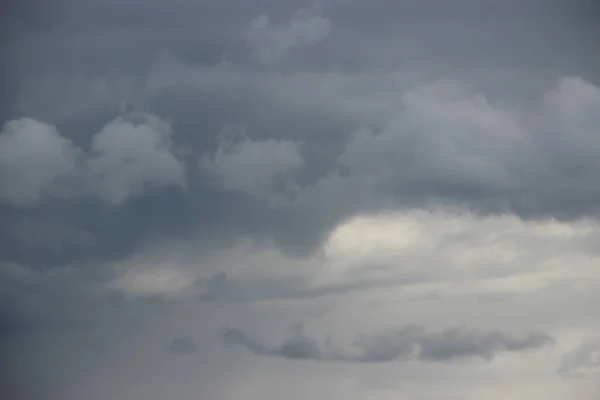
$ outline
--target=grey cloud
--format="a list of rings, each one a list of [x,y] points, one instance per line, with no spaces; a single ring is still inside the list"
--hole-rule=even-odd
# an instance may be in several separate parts
[[[80,318],[79,311],[91,306],[90,297],[84,293],[106,277],[94,277],[94,272],[98,274],[107,274],[111,271],[103,269],[98,271],[82,268],[77,271],[67,268],[63,268],[39,273],[15,263],[1,263],[0,268],[1,279],[0,294],[2,298],[1,320],[3,335],[25,334],[34,332],[71,330],[86,324],[90,319]]]
[[[256,302],[281,299],[293,299],[312,298],[329,295],[363,287],[362,285],[351,285],[347,289],[346,285],[336,286],[311,287],[305,280],[296,278],[251,279],[243,280],[238,280],[231,278],[226,272],[220,271],[205,279],[198,279],[195,283],[199,293],[197,297],[199,301],[208,302],[214,301],[235,302]]]
[[[0,393],[11,398],[64,398],[64,391],[73,387],[73,374],[68,380],[60,381],[53,379],[63,377],[75,358],[85,359],[85,365],[89,368],[97,367],[98,357],[111,361],[116,353],[112,351],[129,335],[152,319],[169,309],[167,305],[150,298],[134,299],[105,289],[116,276],[110,267],[79,264],[75,266],[60,267],[38,271],[13,263],[0,263],[0,368],[3,372],[1,378]],[[27,381],[32,379],[38,382],[34,390]],[[34,370],[43,375],[41,379],[30,374]],[[15,392],[9,395],[5,391],[13,385]],[[59,357],[63,362],[56,364],[55,357]],[[86,380],[89,369],[81,376]],[[30,390],[36,394],[25,396]]]
[[[0,200],[19,205],[29,205],[39,201],[44,194],[61,194],[65,189],[65,182],[78,173],[78,158],[80,150],[75,147],[69,140],[60,136],[56,128],[29,118],[25,118],[9,122],[4,126],[0,135],[0,180],[2,184],[0,188]]]
[[[568,353],[564,355],[558,367],[558,372],[564,376],[582,376],[589,373],[598,373],[600,369],[600,338],[592,338],[583,341],[580,345]]]
[[[415,143],[396,143],[397,135],[386,131],[402,129],[400,120],[397,126],[383,129],[382,136],[394,136],[389,143],[380,143],[374,138],[376,129],[365,130],[367,145],[373,147],[374,159],[370,160],[358,140],[350,139],[336,169],[331,170],[331,161],[338,159],[338,143],[329,144],[343,138],[339,127],[328,126],[323,134],[314,133],[319,127],[313,127],[315,113],[335,126],[334,121],[346,118],[359,119],[350,109],[336,115],[324,106],[331,100],[319,90],[295,107],[294,101],[285,106],[288,99],[297,100],[296,89],[311,93],[311,87],[327,88],[327,75],[335,82],[337,74],[290,74],[290,80],[297,79],[296,85],[287,87],[286,73],[274,78],[272,83],[262,74],[246,73],[244,64],[234,60],[232,71],[223,73],[221,79],[232,84],[219,89],[218,79],[204,76],[214,90],[206,92],[182,82],[156,95],[155,102],[169,111],[175,124],[186,118],[196,129],[173,134],[189,142],[194,142],[196,151],[202,154],[215,155],[219,152],[218,142],[213,150],[212,134],[197,134],[197,126],[217,126],[223,121],[213,121],[213,115],[226,120],[233,115],[243,124],[248,123],[250,132],[281,141],[281,133],[293,130],[299,133],[291,141],[302,143],[306,169],[313,168],[311,180],[326,176],[314,186],[304,183],[308,188],[296,205],[286,211],[286,218],[300,220],[286,221],[276,211],[267,219],[255,220],[254,232],[270,231],[284,245],[292,248],[302,246],[349,214],[376,208],[391,198],[401,206],[411,206],[433,202],[461,202],[465,205],[486,212],[515,212],[523,216],[593,213],[592,201],[559,199],[533,192],[534,188],[525,181],[525,189],[520,191],[510,179],[514,176],[504,170],[504,165],[513,162],[500,160],[499,152],[485,150],[494,147],[481,138],[475,156],[464,154],[465,150],[458,146],[458,153],[454,156],[444,151],[455,146],[461,138],[451,139],[442,134],[412,134]],[[367,10],[354,3],[331,5],[327,11],[338,27],[338,22],[348,30],[350,21],[368,19],[377,14],[398,14],[392,5],[380,6]],[[414,15],[430,20],[442,19],[475,21],[476,12],[470,13],[459,7],[446,7],[441,10],[416,4],[403,4],[397,9],[403,11],[403,17]],[[386,83],[379,82],[376,75],[341,73],[345,80],[356,85],[346,100],[350,103],[361,104],[367,109],[379,109],[356,94],[367,93],[371,84],[385,89]],[[269,98],[267,89],[275,86],[283,88],[288,93],[283,102],[280,97]],[[164,46],[195,67],[207,65],[183,54],[174,47]],[[360,34],[380,36],[376,27],[360,26]],[[349,52],[351,47],[332,31],[330,39],[338,40],[339,48]],[[236,89],[235,83],[242,81],[241,85],[261,89],[255,94]],[[315,101],[321,110],[309,113],[299,109]],[[147,18],[158,17],[158,8],[154,3],[144,14]],[[291,4],[277,9],[276,16],[290,14]],[[206,188],[202,183],[191,190],[202,197]],[[244,184],[242,192],[248,192],[248,180],[231,182]],[[431,37],[442,38],[439,30],[431,30]],[[202,68],[191,68],[191,72],[201,76]],[[355,131],[351,125],[342,129],[346,134]],[[385,109],[390,102],[386,97],[380,100]],[[224,213],[218,205],[210,214]],[[286,108],[288,114],[294,114],[290,121],[284,118]],[[450,121],[457,130],[464,129],[455,121]],[[269,113],[274,102],[281,107]],[[506,16],[511,7],[500,7]],[[303,121],[301,130],[296,122],[301,116]],[[119,87],[124,75],[116,81],[115,89]],[[411,161],[417,153],[424,156],[415,161]],[[588,204],[587,209],[579,210],[582,202]],[[369,170],[368,162],[380,171]],[[131,4],[125,6],[128,15],[134,13],[128,8]],[[421,125],[414,128],[424,132],[425,128]],[[349,171],[353,174],[346,179],[343,175]],[[348,92],[345,87],[340,87],[340,93]],[[545,167],[541,164],[535,167],[542,171]],[[332,138],[329,132],[335,132],[337,139]],[[147,61],[149,65],[158,50]],[[184,115],[183,109],[195,116]],[[226,14],[230,11],[224,7],[221,11]],[[170,106],[174,96],[178,101]],[[265,105],[268,111],[255,104]],[[532,179],[542,183],[545,179]],[[358,82],[365,77],[365,84]],[[370,121],[364,124],[371,128]],[[217,129],[206,129],[208,133]],[[485,13],[494,11],[486,8]],[[417,29],[412,24],[409,29]],[[537,157],[529,157],[533,162]],[[250,186],[255,192],[257,187]],[[249,17],[245,15],[236,18]]]
[[[169,352],[176,354],[186,354],[193,353],[196,349],[195,343],[191,338],[187,337],[178,337],[173,340],[169,346]]]
[[[220,271],[206,279],[198,279],[195,283],[196,286],[199,286],[201,291],[204,291],[199,295],[198,299],[202,301],[210,301],[219,299],[226,295],[226,291],[227,292],[230,285],[228,276],[224,271]]]
[[[491,104],[485,97],[472,94],[452,84],[443,83],[405,92],[397,115],[390,124],[379,129],[355,131],[349,138],[335,168],[320,181],[299,194],[297,202],[316,209],[329,200],[337,206],[328,208],[329,213],[341,209],[340,204],[348,204],[349,210],[381,207],[391,201],[400,206],[430,205],[434,203],[458,204],[482,213],[515,213],[525,218],[545,216],[572,218],[599,213],[596,204],[599,189],[593,177],[599,170],[595,135],[598,125],[597,116],[600,109],[600,88],[578,78],[564,78],[543,99],[538,111],[525,115]]]
[[[5,338],[16,338],[26,335],[36,335],[95,332],[119,326],[134,326],[150,316],[168,310],[171,303],[164,299],[155,296],[133,298],[115,289],[111,289],[111,283],[119,277],[112,268],[93,264],[81,264],[37,270],[14,263],[0,263],[0,334]]]
[[[247,336],[241,331],[237,329],[226,327],[221,333],[221,338],[225,343],[235,345],[240,345],[257,355],[282,357],[284,358],[302,360],[321,360],[325,357],[317,342],[309,337],[305,336],[301,327],[297,325],[292,336],[279,345],[271,347],[263,345]]]
[[[518,335],[501,331],[487,331],[461,326],[431,333],[421,326],[405,327],[389,332],[359,337],[355,342],[356,351],[341,348],[328,342],[323,347],[314,339],[306,336],[301,327],[296,326],[291,335],[281,343],[276,345],[265,345],[249,337],[242,331],[232,328],[227,328],[222,331],[221,338],[227,343],[241,346],[258,355],[273,356],[291,359],[338,362],[379,363],[413,359],[424,361],[441,362],[464,358],[480,358],[489,362],[500,352],[520,352],[539,349],[554,344],[554,339],[545,333],[529,332]]]
[[[6,235],[14,239],[19,245],[34,251],[41,249],[54,253],[58,253],[67,249],[71,250],[79,248],[88,248],[94,246],[97,240],[94,235],[87,231],[74,226],[49,219],[45,220],[25,217],[16,222],[13,226],[8,226],[10,230]]]
[[[44,195],[63,197],[84,195],[90,192],[98,195],[109,204],[117,205],[148,187],[159,186],[185,186],[185,171],[183,162],[174,154],[169,137],[170,131],[169,125],[152,115],[132,115],[131,120],[118,118],[108,123],[100,132],[93,136],[89,155],[66,138],[61,136],[55,127],[27,118],[7,123],[0,135],[0,171],[3,184],[0,197],[6,203],[22,206],[29,206],[41,200]]]
[[[516,335],[500,331],[479,331],[462,326],[455,328],[447,329],[441,332],[425,335],[420,341],[420,358],[438,361],[442,361],[466,357],[480,357],[486,360],[492,360],[497,353],[504,352],[520,352],[538,349],[555,344],[555,340],[547,334],[538,332],[530,332],[520,335]]]
[[[304,160],[300,152],[300,144],[292,141],[271,139],[263,140],[253,140],[243,136],[241,140],[230,141],[226,138],[220,142],[214,154],[204,156],[203,167],[217,176],[223,189],[240,191],[258,197],[268,197],[276,192],[279,185],[288,186],[285,179],[304,166]]]
[[[205,279],[199,279],[194,283],[199,292],[198,300],[203,301],[246,302],[256,302],[278,300],[291,300],[312,299],[323,297],[347,294],[372,289],[414,284],[434,281],[441,278],[440,276],[432,277],[422,273],[408,273],[396,278],[389,277],[383,278],[366,278],[343,282],[317,285],[298,277],[276,278],[262,278],[239,280],[232,278],[225,272],[220,271]]]
[[[125,293],[101,291],[114,278],[110,265],[97,261],[125,259],[151,240],[197,240],[198,246],[224,247],[241,236],[270,241],[295,255],[313,252],[331,228],[352,214],[453,202],[481,213],[515,213],[524,218],[598,216],[597,110],[594,83],[598,83],[596,14],[569,15],[575,1],[477,1],[359,0],[322,2],[323,12],[300,11],[306,1],[254,0],[81,0],[33,1],[3,2],[0,31],[11,30],[0,42],[0,120],[36,127],[44,138],[30,148],[24,136],[8,140],[7,125],[0,137],[0,261],[12,260],[31,267],[14,271],[4,264],[0,268],[0,347],[48,353],[45,363],[14,354],[19,369],[13,381],[37,388],[43,379],[53,375],[58,357],[68,365],[70,357],[55,347],[56,332],[70,332],[69,352],[82,360],[76,375],[52,384],[51,389],[69,389],[67,394],[45,390],[41,397],[67,399],[89,397],[124,399],[163,397],[208,398],[254,397],[265,375],[275,374],[280,391],[299,397],[285,371],[262,370],[268,362],[247,373],[236,360],[233,373],[215,373],[208,385],[199,376],[217,370],[222,361],[187,364],[177,377],[168,364],[152,375],[154,359],[145,351],[140,365],[103,358],[114,379],[97,374],[77,345],[81,329],[107,333],[120,324],[137,324],[160,311],[171,312],[169,300],[129,298]],[[467,356],[492,357],[500,352],[534,347],[541,337],[466,330],[430,332],[418,327],[389,336],[368,336],[353,349],[321,344],[300,331],[282,344],[264,345],[237,331],[238,340],[255,352],[297,358],[369,362],[413,356],[435,361]],[[235,274],[200,272],[210,277],[197,285],[202,298],[216,303],[189,305],[207,327],[205,314],[237,311],[248,319],[277,309],[286,315],[308,303],[242,304],[258,300],[308,298],[395,283],[378,281],[315,286],[301,279],[238,280]],[[448,392],[444,383],[434,397],[485,398],[486,394],[465,391],[483,384],[467,371]],[[462,94],[410,89],[440,78],[455,79],[469,87]],[[216,135],[228,120],[246,127],[251,137],[230,141]],[[123,101],[161,119],[113,115]],[[382,396],[355,388],[351,395],[326,393],[321,386],[313,397],[365,398]],[[540,106],[537,96],[563,76],[581,76],[583,80],[565,80]],[[184,157],[177,149],[186,148],[209,161],[201,169]],[[12,346],[14,340],[33,335],[44,336],[37,346]],[[123,332],[133,343],[145,342],[156,330],[140,330],[140,339]],[[158,338],[158,358],[163,354],[174,331]],[[308,372],[330,381],[329,366]],[[525,130],[522,141],[506,138],[516,127]],[[201,335],[194,336],[199,354],[207,347]],[[155,61],[164,53],[173,54],[172,64]],[[172,329],[173,319],[168,318],[154,329]],[[439,382],[418,380],[414,385],[436,387]],[[426,377],[434,381],[435,368],[427,365]],[[303,375],[294,377],[305,387],[310,377]],[[403,393],[406,397],[423,398],[426,393]],[[581,325],[579,313],[565,317]],[[202,357],[183,357],[183,364]],[[440,315],[449,310],[440,302]],[[566,320],[554,317],[556,327]]]
[[[568,219],[597,214],[596,199],[598,190],[592,177],[597,169],[593,137],[582,132],[592,132],[597,124],[589,110],[597,108],[597,87],[579,78],[566,78],[550,83],[557,85],[531,107],[523,110],[486,92],[473,91],[459,82],[449,81],[425,84],[420,81],[407,84],[393,74],[309,73],[302,74],[286,73],[275,76],[237,70],[191,68],[202,90],[230,91],[244,98],[232,105],[240,121],[249,121],[248,129],[256,139],[198,144],[217,177],[221,175],[221,188],[245,193],[252,192],[261,200],[277,198],[291,201],[264,202],[258,206],[283,205],[280,216],[278,209],[264,224],[284,247],[310,247],[309,242],[348,215],[388,207],[425,207],[442,203],[462,206],[481,213],[513,213],[525,218],[553,217]],[[295,168],[291,186],[272,185],[269,173],[257,180],[257,165],[225,175],[226,167],[240,164],[249,165],[250,159],[241,156],[273,139],[272,157],[262,157],[260,166],[270,165],[273,171],[292,165],[292,152],[285,151],[274,143],[294,142],[302,145],[303,168]],[[264,100],[268,110],[262,112],[245,101],[253,96]],[[567,101],[580,110],[570,114],[560,110]],[[297,129],[300,116],[307,129]],[[268,182],[257,187],[248,182]],[[220,165],[214,162],[222,152]],[[270,124],[263,123],[268,112]],[[575,135],[569,133],[575,130],[583,133]],[[328,84],[332,90],[324,93]]]
[[[294,47],[315,45],[326,39],[329,35],[331,27],[331,21],[327,18],[315,14],[309,10],[303,10],[295,13],[286,24],[278,25],[273,26],[268,15],[264,14],[252,20],[246,34],[246,38],[254,50],[256,59],[265,64],[273,64],[282,60]]]
[[[131,196],[139,193],[148,186],[185,186],[185,168],[183,163],[174,153],[170,139],[171,130],[168,124],[153,116],[147,115],[141,115],[140,121],[130,121],[118,119],[109,123],[97,134],[92,139],[91,149],[92,155],[88,162],[93,186],[104,200],[110,204],[119,204]]]
[[[310,57],[295,60],[277,75],[248,66],[236,42],[249,21],[264,12],[269,15],[268,32],[287,27],[286,22],[303,5],[298,2],[261,1],[248,8],[231,3],[178,1],[168,8],[161,2],[101,2],[97,0],[77,2],[73,11],[79,18],[57,18],[43,30],[18,37],[14,59],[18,65],[19,113],[32,116],[45,116],[80,147],[87,148],[90,133],[98,133],[105,121],[102,116],[125,99],[173,121],[173,142],[191,144],[197,154],[215,155],[220,149],[214,134],[224,122],[232,119],[248,127],[255,142],[288,140],[303,145],[304,172],[311,175],[299,185],[306,188],[296,204],[284,210],[265,210],[264,195],[258,201],[222,191],[222,187],[190,182],[187,198],[148,197],[139,199],[147,219],[141,218],[137,207],[126,208],[117,218],[134,221],[126,227],[103,215],[123,232],[108,235],[106,226],[90,230],[94,236],[114,236],[133,247],[149,229],[148,221],[157,220],[152,233],[170,235],[184,226],[214,233],[215,227],[274,237],[285,249],[313,249],[325,231],[348,215],[391,204],[406,207],[456,201],[483,212],[513,212],[525,217],[544,215],[573,217],[596,213],[593,184],[586,188],[587,179],[561,179],[564,189],[558,190],[552,171],[571,174],[584,169],[553,156],[557,168],[549,168],[538,158],[539,148],[515,174],[504,171],[509,163],[481,136],[473,158],[460,143],[462,135],[427,134],[422,124],[418,126],[420,134],[407,135],[415,143],[398,140],[401,121],[395,126],[386,125],[385,117],[405,89],[395,84],[394,75],[384,73],[406,65],[435,65],[438,72],[432,77],[461,75],[470,83],[472,60],[485,79],[484,89],[500,85],[507,101],[520,101],[563,74],[584,72],[575,67],[591,63],[569,63],[586,44],[577,39],[584,31],[565,24],[559,11],[540,8],[535,2],[492,4],[473,8],[470,1],[450,5],[379,1],[368,7],[356,2],[328,2],[323,13],[335,27]],[[157,55],[166,50],[176,56],[189,70],[167,69],[162,78],[176,82],[153,93],[151,75]],[[134,182],[125,174],[109,185],[106,179],[96,179],[111,191],[113,200],[123,196],[126,183]],[[220,61],[225,53],[233,66],[214,75],[201,73]],[[515,67],[498,75],[489,59]],[[521,189],[509,179],[524,172],[531,177],[534,170],[541,172],[530,179],[520,178]],[[202,87],[180,77],[190,75],[208,84]],[[306,12],[299,22],[321,17],[319,13]],[[345,135],[355,132],[358,124],[367,128],[346,140]],[[163,207],[174,217],[158,220]],[[500,22],[486,17],[482,24],[480,16],[502,15]],[[414,39],[414,47],[404,47],[405,38]],[[547,148],[542,136],[534,147]],[[84,214],[96,214],[98,210],[90,206]],[[454,156],[442,150],[458,147]],[[458,130],[463,129],[456,121],[448,121]],[[390,38],[399,51],[390,51]],[[531,44],[541,51],[532,55]],[[45,12],[30,10],[41,18]],[[125,231],[136,237],[123,238]]]

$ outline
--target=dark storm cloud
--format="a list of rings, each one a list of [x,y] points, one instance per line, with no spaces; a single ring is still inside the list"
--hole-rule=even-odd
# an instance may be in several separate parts
[[[133,298],[117,289],[109,289],[110,284],[117,278],[117,274],[112,268],[90,264],[81,264],[36,270],[13,263],[0,263],[0,332],[4,338],[41,334],[100,331],[111,326],[134,324],[142,317],[165,311],[173,303],[156,296],[149,296]]]
[[[290,336],[278,345],[265,345],[249,337],[240,330],[229,328],[223,330],[221,337],[226,343],[240,345],[253,353],[258,355],[279,357],[295,360],[306,360],[340,362],[376,363],[389,362],[416,358],[421,361],[444,362],[464,358],[480,358],[489,362],[500,352],[519,352],[539,349],[553,344],[555,339],[544,333],[530,332],[519,335],[498,331],[484,331],[462,326],[451,328],[438,332],[427,332],[422,326],[407,326],[392,332],[359,337],[355,342],[356,351],[335,346],[329,342],[322,346],[315,340],[305,335],[301,327],[296,327]]]
[[[156,314],[168,314],[177,301],[157,296],[133,297],[124,289],[106,289],[119,278],[108,261],[125,260],[150,243],[193,240],[200,252],[223,248],[242,237],[269,242],[294,255],[312,253],[332,228],[351,215],[372,211],[453,204],[481,214],[512,213],[524,218],[599,216],[600,103],[597,22],[590,2],[549,0],[368,1],[192,0],[8,0],[0,8],[0,272],[0,351],[34,334],[48,339],[39,347],[53,348],[53,335],[111,331],[113,327],[134,325]],[[294,359],[370,363],[416,358],[428,362],[477,357],[488,361],[500,353],[533,350],[553,343],[551,336],[541,333],[514,334],[461,327],[432,332],[418,326],[358,339],[353,349],[321,344],[299,330],[281,343],[266,345],[233,328],[225,331],[222,338],[258,354]],[[299,279],[238,280],[220,272],[197,282],[201,311],[262,300],[312,298],[401,283],[390,279],[318,285]],[[596,367],[597,342],[588,342],[563,361],[561,372]],[[49,364],[23,359],[15,379],[36,386],[38,372],[53,370],[56,359]],[[202,337],[177,337],[167,349],[178,354],[200,350]],[[417,275],[402,278],[412,283],[434,278]],[[451,81],[449,86],[430,86],[430,82]],[[108,398],[135,398],[122,393]],[[145,116],[142,124],[132,115]]]
[[[81,291],[86,284],[79,279],[75,279],[71,274],[54,273],[38,274],[17,264],[2,263],[0,267],[2,277],[0,318],[2,322],[2,336],[17,336],[41,331],[68,330],[73,329],[82,322],[73,314],[77,307],[83,306],[87,298]]]
[[[574,165],[579,153],[551,155],[555,168],[536,162],[538,157],[526,153],[527,162],[506,181],[487,167],[476,173],[482,163],[467,164],[465,159],[476,156],[484,163],[511,164],[484,149],[494,145],[482,139],[477,148],[442,163],[435,163],[443,146],[467,147],[459,137],[444,139],[444,128],[416,126],[413,133],[396,132],[379,113],[409,88],[391,88],[392,95],[373,93],[390,87],[385,71],[405,65],[438,65],[459,75],[494,65],[535,74],[549,89],[560,75],[586,74],[590,29],[572,29],[573,12],[561,2],[486,2],[460,1],[452,4],[378,1],[368,4],[330,1],[311,8],[301,2],[262,1],[244,8],[239,1],[159,2],[86,0],[81,2],[61,2],[51,13],[24,5],[13,17],[16,28],[10,42],[19,75],[14,77],[16,117],[30,117],[55,128],[78,147],[89,150],[95,136],[124,103],[172,122],[174,146],[190,150],[188,193],[147,193],[115,210],[102,210],[102,221],[87,223],[98,215],[98,206],[79,201],[63,207],[85,216],[77,228],[91,233],[104,254],[131,252],[147,237],[217,231],[272,236],[286,251],[311,251],[327,230],[348,215],[391,204],[404,208],[436,202],[457,203],[484,213],[514,212],[524,217],[551,216],[570,218],[596,213],[596,191],[588,180],[595,170],[592,164]],[[224,143],[218,135],[231,122],[245,127],[249,140]],[[288,55],[276,69],[260,67],[253,58],[257,51]],[[303,105],[322,101],[322,93],[311,88],[326,88],[330,79],[342,94],[312,108]],[[289,103],[272,93],[273,87],[286,87],[288,80],[296,80],[287,88]],[[271,209],[268,201],[295,198],[290,207]],[[454,130],[480,128],[468,120],[453,125]],[[283,183],[273,184],[273,177],[294,168]],[[210,160],[208,170],[196,167],[201,157]],[[546,158],[545,138],[534,144]],[[55,177],[48,168],[42,183],[52,182]],[[344,108],[343,101],[365,106],[361,109]],[[113,200],[119,198],[118,186],[110,186]],[[114,241],[121,251],[114,251],[104,243]],[[572,174],[579,175],[580,184],[569,183]],[[33,199],[38,191],[25,191],[21,194]],[[565,188],[551,192],[558,179]],[[214,67],[223,60],[231,69]],[[55,219],[71,218],[63,210]],[[51,207],[41,204],[32,214]],[[333,68],[340,73],[318,75]],[[531,170],[546,171],[537,177]],[[274,32],[286,33],[276,40]],[[13,216],[24,211],[8,210]],[[214,185],[215,175],[223,185]],[[523,173],[531,180],[521,182]],[[363,127],[367,133],[355,134]]]
[[[78,248],[88,248],[94,246],[96,242],[95,237],[90,233],[72,226],[61,224],[60,221],[30,219],[26,217],[20,220],[13,226],[8,226],[15,229],[6,236],[16,239],[18,246],[22,246],[33,251],[40,249],[45,250],[51,253],[59,253],[68,249],[68,251],[77,251]]]

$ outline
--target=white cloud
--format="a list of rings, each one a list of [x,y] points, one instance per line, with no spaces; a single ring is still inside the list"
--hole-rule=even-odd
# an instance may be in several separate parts
[[[412,284],[445,283],[451,285],[424,287],[424,289],[445,292],[449,295],[463,293],[492,294],[496,291],[527,292],[565,280],[582,279],[597,281],[600,277],[593,267],[597,256],[589,251],[588,243],[600,236],[600,227],[595,223],[588,221],[565,223],[550,220],[525,222],[514,216],[496,216],[481,218],[471,214],[439,210],[435,211],[416,211],[358,216],[338,226],[330,235],[324,246],[324,254],[336,276],[353,277],[377,276],[392,281],[403,277],[413,279]],[[570,268],[576,262],[577,268]]]
[[[67,181],[80,173],[78,159],[81,151],[69,140],[61,136],[55,127],[29,118],[22,119],[8,122],[3,128],[0,134],[0,199],[11,204],[22,205],[29,205],[38,202],[43,195],[64,195],[69,188]]]
[[[137,115],[138,121],[118,118],[110,122],[92,138],[91,150],[89,154],[61,135],[55,127],[29,118],[7,122],[0,135],[0,176],[2,183],[0,190],[0,200],[6,203],[23,206],[30,206],[40,201],[44,195],[67,197],[94,193],[110,204],[119,204],[150,186],[185,186],[185,175],[184,164],[174,153],[170,140],[170,128],[166,123],[151,115]]]
[[[432,297],[454,300],[478,298],[494,299],[509,296],[535,296],[547,290],[576,290],[581,294],[600,284],[600,276],[595,268],[600,259],[592,244],[600,238],[600,225],[590,220],[563,222],[552,220],[525,221],[513,216],[492,216],[483,218],[469,213],[440,209],[357,215],[341,223],[331,231],[319,249],[308,257],[292,257],[269,243],[245,240],[218,250],[196,249],[197,242],[152,247],[148,252],[130,260],[119,268],[124,286],[132,293],[148,291],[178,293],[185,296],[196,293],[210,294],[211,299],[222,294],[224,300],[249,301],[268,299],[305,298],[341,295],[360,292],[396,296],[406,300],[425,299]],[[213,293],[218,289],[227,293]]]
[[[295,47],[316,45],[326,39],[330,35],[331,24],[330,20],[326,18],[307,11],[301,11],[294,14],[286,24],[273,26],[268,16],[263,14],[252,21],[246,33],[246,38],[254,50],[256,59],[265,64],[273,64],[282,60]]]

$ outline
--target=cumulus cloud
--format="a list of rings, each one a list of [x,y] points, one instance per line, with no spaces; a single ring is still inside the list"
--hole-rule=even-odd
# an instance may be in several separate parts
[[[285,192],[291,185],[289,178],[304,165],[304,160],[301,154],[299,142],[274,139],[254,140],[244,136],[238,140],[231,140],[224,138],[220,143],[214,154],[205,154],[202,166],[218,178],[221,186],[226,190],[240,191],[261,198],[268,198],[280,191]]]
[[[291,335],[280,344],[272,345],[265,345],[251,338],[238,329],[230,328],[224,329],[221,336],[224,341],[231,344],[240,345],[256,355],[273,356],[296,360],[306,360],[340,362],[376,363],[415,359],[423,361],[441,362],[465,358],[479,358],[490,362],[499,352],[519,352],[538,349],[554,344],[554,339],[545,333],[529,332],[519,335],[494,330],[488,331],[461,326],[446,329],[439,332],[428,332],[423,326],[404,326],[394,331],[367,336],[361,336],[354,342],[357,351],[341,348],[328,342],[325,346],[321,346],[318,342],[305,334],[300,326],[296,326]]]
[[[257,60],[265,64],[274,64],[281,61],[291,50],[297,47],[315,45],[323,41],[329,36],[331,28],[331,23],[329,19],[304,10],[297,12],[291,17],[287,23],[279,25],[273,25],[270,20],[269,16],[263,14],[252,21],[246,33],[246,39],[252,47]]]
[[[420,179],[426,185],[428,181],[435,187],[444,182],[450,185],[458,184],[502,188],[507,179],[504,163],[511,163],[506,158],[514,154],[510,151],[522,138],[522,129],[519,125],[516,116],[493,107],[482,97],[467,94],[454,84],[436,84],[403,93],[402,98],[402,114],[380,133],[360,131],[353,134],[339,160],[340,166],[348,170],[349,174],[371,174],[375,177],[387,181],[391,179],[410,185],[412,179],[416,185]],[[420,176],[410,176],[417,172]]]
[[[558,370],[559,373],[564,376],[582,376],[588,374],[600,372],[600,338],[593,338],[582,341],[582,343],[570,352],[564,355],[559,365]]]
[[[0,196],[3,202],[21,206],[30,206],[40,201],[43,196],[73,197],[91,193],[99,196],[107,203],[116,205],[152,186],[185,186],[185,170],[183,162],[175,155],[170,139],[170,127],[154,115],[135,115],[129,120],[120,117],[106,124],[100,132],[93,136],[89,153],[78,147],[69,139],[60,135],[56,127],[28,118],[7,122],[0,135],[0,177],[2,181]]]
[[[65,195],[69,193],[69,180],[75,178],[80,171],[81,164],[79,159],[81,151],[69,140],[61,136],[55,127],[30,118],[24,118],[6,123],[0,133],[0,199],[4,202],[24,206],[36,203],[43,195]]]
[[[151,186],[185,186],[185,173],[184,164],[174,153],[170,138],[171,132],[169,125],[158,118],[148,115],[141,115],[139,121],[120,118],[110,122],[98,133],[93,137],[91,147],[91,156],[88,162],[93,187],[108,204],[117,204]]]
[[[575,77],[564,77],[551,81],[523,106],[512,97],[508,99],[492,94],[464,78],[428,79],[400,70],[388,73],[292,72],[273,74],[188,66],[190,71],[177,75],[181,81],[199,88],[224,93],[235,93],[245,99],[261,98],[267,102],[275,114],[296,113],[335,121],[337,127],[346,126],[344,132],[314,137],[303,131],[283,140],[280,132],[271,131],[265,135],[276,142],[289,141],[302,145],[305,166],[318,168],[312,180],[304,181],[290,193],[289,208],[307,210],[312,229],[330,229],[326,222],[335,223],[349,214],[390,206],[411,207],[433,203],[458,204],[481,213],[514,213],[524,218],[553,217],[572,219],[597,213],[598,184],[594,178],[598,170],[596,136],[600,89],[590,81]],[[283,124],[276,127],[287,133],[291,129]]]
[[[378,209],[392,205],[407,207],[436,204],[454,204],[484,213],[515,213],[523,217],[544,217],[573,218],[597,213],[597,194],[600,189],[594,177],[599,170],[596,141],[599,124],[597,117],[600,107],[600,88],[577,78],[564,78],[545,96],[535,111],[521,112],[496,104],[453,83],[446,82],[423,86],[403,93],[396,114],[379,128],[356,130],[346,141],[334,167],[313,185],[309,185],[300,190],[294,204],[328,213],[349,214],[355,210]]]

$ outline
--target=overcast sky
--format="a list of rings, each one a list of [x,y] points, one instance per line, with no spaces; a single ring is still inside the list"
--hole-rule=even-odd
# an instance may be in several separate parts
[[[353,400],[596,400],[600,395],[600,201],[600,77],[598,5],[584,0],[319,0],[28,0],[8,2],[1,11],[0,83],[0,398],[14,400],[277,400],[336,399]]]

